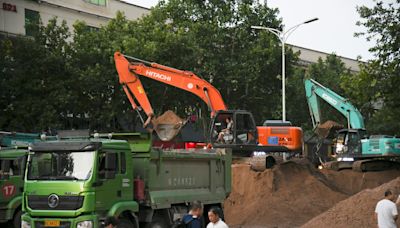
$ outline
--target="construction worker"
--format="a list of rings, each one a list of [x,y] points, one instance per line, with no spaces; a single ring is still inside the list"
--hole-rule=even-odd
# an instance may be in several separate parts
[[[227,117],[225,120],[226,124],[226,128],[221,130],[219,133],[217,141],[220,142],[225,142],[224,137],[224,136],[229,135],[233,134],[232,133],[233,125],[233,121],[231,117]]]
[[[185,215],[182,219],[183,224],[185,228],[203,228],[203,221],[201,217],[203,213],[203,204],[199,201],[193,201],[190,206],[190,210],[188,214]]]
[[[214,207],[210,209],[208,213],[208,217],[210,221],[210,222],[207,226],[207,228],[229,228],[225,222],[221,220],[222,214],[222,212],[220,208]]]
[[[376,206],[375,213],[378,225],[379,228],[397,228],[396,221],[398,217],[398,215],[397,206],[395,202],[394,204],[395,196],[392,191],[388,189],[389,190],[386,190],[384,194],[385,198],[379,201]]]

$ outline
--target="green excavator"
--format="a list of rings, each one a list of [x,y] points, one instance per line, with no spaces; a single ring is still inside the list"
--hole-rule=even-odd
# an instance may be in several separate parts
[[[323,100],[343,115],[347,120],[347,128],[338,130],[335,136],[333,155],[332,154],[333,161],[327,162],[326,167],[337,170],[348,168],[359,171],[375,171],[388,169],[400,166],[400,139],[393,136],[383,135],[372,135],[368,136],[364,123],[364,119],[359,110],[349,102],[349,100],[341,96],[312,79],[306,79],[304,82],[307,101],[309,108],[314,130],[318,132],[319,128],[324,124],[321,121],[321,110],[319,101]]]

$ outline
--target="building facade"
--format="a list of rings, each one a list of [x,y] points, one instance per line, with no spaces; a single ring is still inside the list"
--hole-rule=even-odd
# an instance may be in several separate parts
[[[149,13],[149,9],[122,1],[116,0],[0,0],[0,30],[3,36],[28,35],[32,32],[27,24],[38,21],[40,16],[43,23],[45,24],[51,19],[56,17],[60,20],[65,20],[71,30],[74,23],[78,20],[85,21],[87,25],[94,28],[98,28],[102,25],[106,24],[111,18],[115,17],[117,11],[124,12],[126,17],[130,20],[134,20],[143,16],[144,15]]]
[[[322,58],[324,61],[329,54],[315,50],[314,50],[289,44],[287,45],[292,48],[293,52],[300,52],[298,65],[302,67],[306,67],[311,64],[313,63],[317,63],[319,58]],[[360,71],[360,64],[363,64],[363,62],[353,59],[345,57],[339,56],[338,56],[341,60],[344,63],[345,67],[350,69],[350,71],[355,73]]]

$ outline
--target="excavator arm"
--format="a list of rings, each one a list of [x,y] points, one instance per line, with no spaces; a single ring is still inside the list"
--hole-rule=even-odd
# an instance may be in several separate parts
[[[310,113],[314,128],[318,127],[321,123],[321,110],[319,102],[318,97],[325,101],[339,112],[346,117],[348,124],[348,128],[357,129],[365,129],[364,120],[361,114],[357,108],[352,105],[349,101],[328,88],[325,87],[316,81],[312,79],[306,79],[304,82],[307,101],[309,107]]]
[[[135,97],[140,106],[148,117],[144,125],[149,124],[154,115],[154,112],[147,96],[140,80],[138,76],[143,76],[157,81],[166,84],[170,85],[189,92],[196,95],[207,104],[211,111],[211,116],[214,117],[217,111],[226,110],[227,108],[219,91],[208,82],[189,71],[180,70],[159,64],[145,61],[116,52],[114,55],[114,59],[119,77],[119,81],[123,88],[133,108],[138,111],[139,107],[132,98]],[[131,62],[127,59],[134,60]]]

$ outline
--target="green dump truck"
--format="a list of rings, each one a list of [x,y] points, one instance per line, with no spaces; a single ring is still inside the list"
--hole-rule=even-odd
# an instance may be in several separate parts
[[[30,133],[10,132],[0,131],[0,188],[1,192],[0,199],[0,226],[9,225],[16,228],[20,227],[21,221],[22,195],[24,182],[25,164],[28,153],[28,145],[32,143],[41,141],[45,139],[48,140],[55,140],[56,136],[46,136],[39,133]]]
[[[189,202],[199,200],[203,202],[206,210],[211,206],[220,206],[231,190],[231,166],[232,156],[230,151],[223,150],[217,151],[212,149],[166,150],[152,147],[151,135],[136,133],[110,134],[107,138],[99,137],[93,137],[89,139],[42,142],[33,144],[30,149],[27,165],[23,198],[23,205],[24,213],[21,224],[23,228],[54,227],[68,227],[79,228],[100,227],[105,218],[109,216],[117,217],[119,221],[118,227],[154,227],[170,227],[173,222],[183,216],[187,211]]]
[[[26,157],[28,152],[27,149],[15,149],[11,148],[9,149],[5,148],[0,150],[0,187],[1,191],[0,200],[0,223],[6,224],[7,223],[15,227],[20,227],[21,219],[21,212],[22,196],[24,181],[24,173]]]

